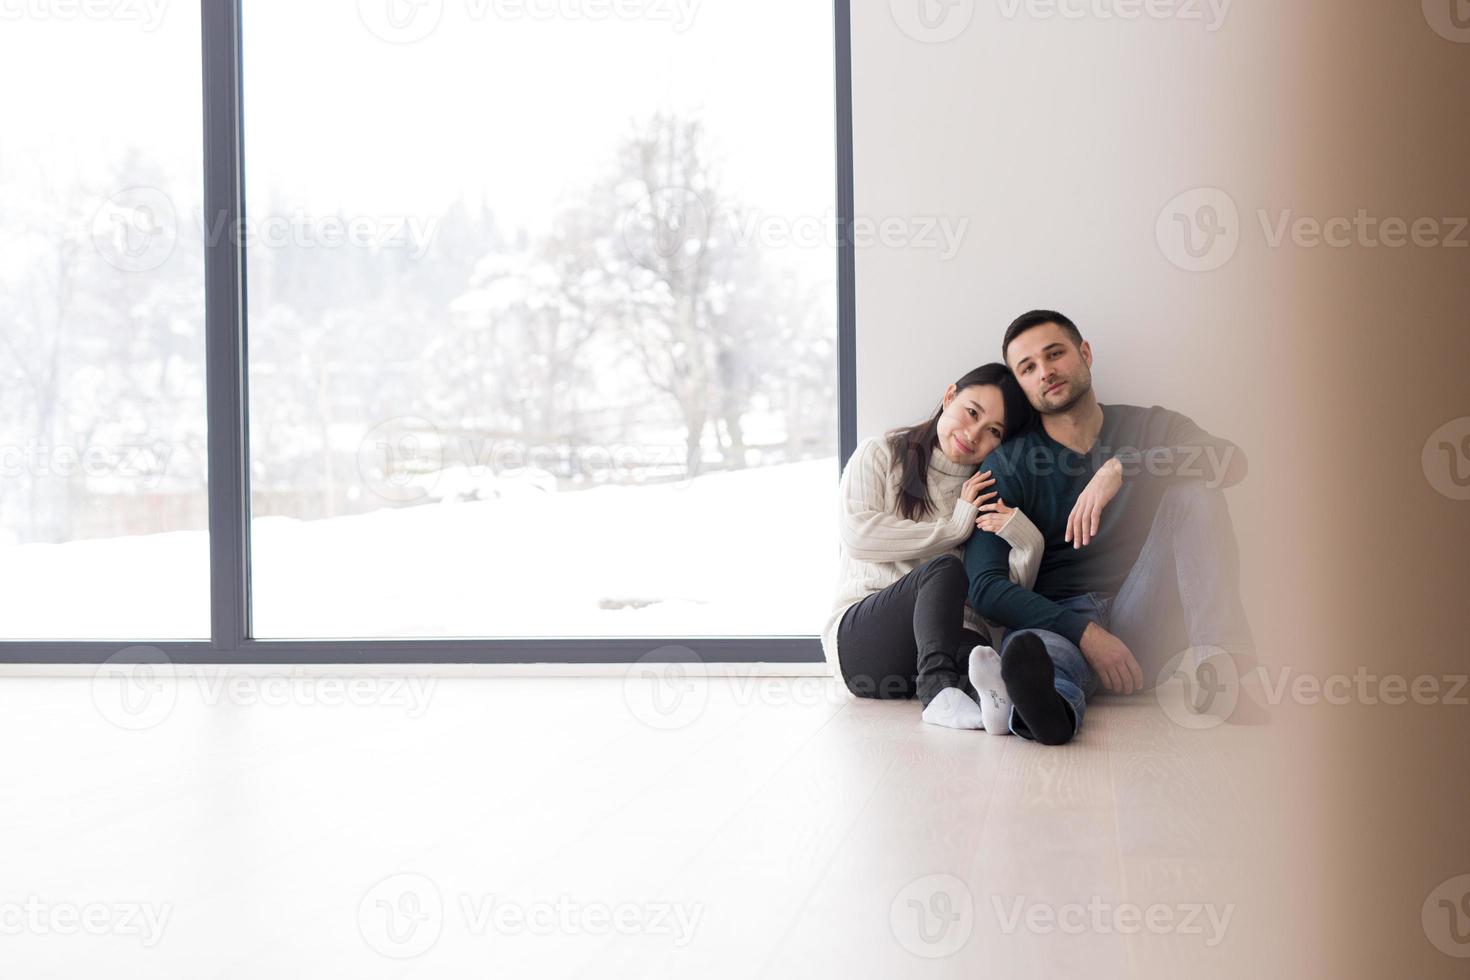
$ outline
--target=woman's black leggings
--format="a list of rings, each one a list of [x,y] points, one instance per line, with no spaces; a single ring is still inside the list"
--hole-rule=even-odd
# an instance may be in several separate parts
[[[842,617],[837,632],[838,659],[845,684],[855,696],[882,699],[919,698],[925,706],[945,687],[958,687],[972,698],[978,697],[967,676],[970,649],[988,640],[963,626],[963,609],[968,591],[968,577],[960,558],[947,554],[926,562],[889,586],[851,606]]]

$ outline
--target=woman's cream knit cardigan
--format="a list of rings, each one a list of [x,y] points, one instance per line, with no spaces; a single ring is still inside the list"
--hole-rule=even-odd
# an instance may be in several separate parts
[[[840,553],[836,599],[822,633],[822,644],[826,660],[839,675],[836,633],[845,610],[869,595],[882,590],[927,560],[948,553],[963,558],[963,547],[971,533],[990,533],[976,530],[977,506],[961,498],[961,487],[976,468],[954,464],[936,447],[930,461],[927,483],[932,515],[948,515],[936,520],[910,520],[898,516],[897,495],[898,478],[886,437],[872,437],[859,444],[843,471],[840,482]],[[1042,535],[1032,522],[1017,509],[998,534],[1011,545],[1010,579],[1026,588],[1033,587],[1044,547]],[[998,643],[1001,630],[986,623],[966,604],[964,611],[964,624]]]

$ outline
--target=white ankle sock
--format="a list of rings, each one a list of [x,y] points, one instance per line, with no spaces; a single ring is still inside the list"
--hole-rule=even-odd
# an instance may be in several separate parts
[[[921,719],[926,723],[950,728],[974,730],[982,728],[982,716],[980,706],[959,688],[948,687],[941,690],[924,710]]]
[[[978,645],[971,651],[968,668],[968,675],[972,684],[978,693],[984,728],[988,733],[1000,735],[1010,734],[1010,719],[1012,707],[1001,673],[1001,657],[991,646]]]

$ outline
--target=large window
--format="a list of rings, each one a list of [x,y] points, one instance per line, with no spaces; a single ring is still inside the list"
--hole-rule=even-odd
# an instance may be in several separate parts
[[[210,634],[206,477],[205,364],[201,205],[200,21],[197,7],[30,5],[0,21],[0,241],[0,597],[0,639],[145,637],[202,638]]]
[[[157,640],[191,659],[263,659],[295,640],[341,659],[478,659],[476,640],[498,645],[496,659],[602,659],[596,637],[627,660],[634,641],[815,637],[833,585],[839,426],[851,388],[839,385],[840,227],[846,8],[775,1],[362,0],[347,4],[201,0],[132,24],[126,4],[65,17],[35,8],[0,32],[0,81],[25,94],[0,106],[0,399],[4,397],[0,525],[0,646],[8,659],[31,659],[14,639]],[[31,446],[92,452],[93,467],[63,474],[16,451]],[[516,642],[555,641],[548,656],[516,657]],[[801,645],[773,659],[821,659],[814,638]],[[748,642],[730,657],[766,659]]]

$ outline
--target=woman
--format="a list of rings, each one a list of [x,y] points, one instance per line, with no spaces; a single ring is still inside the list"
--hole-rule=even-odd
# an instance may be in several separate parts
[[[1041,534],[1023,514],[984,490],[995,482],[988,472],[975,473],[975,467],[1003,441],[1033,424],[1034,412],[1005,364],[993,363],[974,369],[947,388],[940,408],[924,422],[861,442],[845,467],[840,482],[840,564],[837,599],[822,636],[824,653],[855,696],[882,698],[918,698],[924,706],[923,721],[948,727],[1007,732],[1010,713],[988,627],[965,604],[969,583],[961,557],[966,540],[974,530],[997,534],[1011,544],[1011,579],[1030,588],[1044,547]],[[984,691],[983,704],[977,704],[977,691]]]

